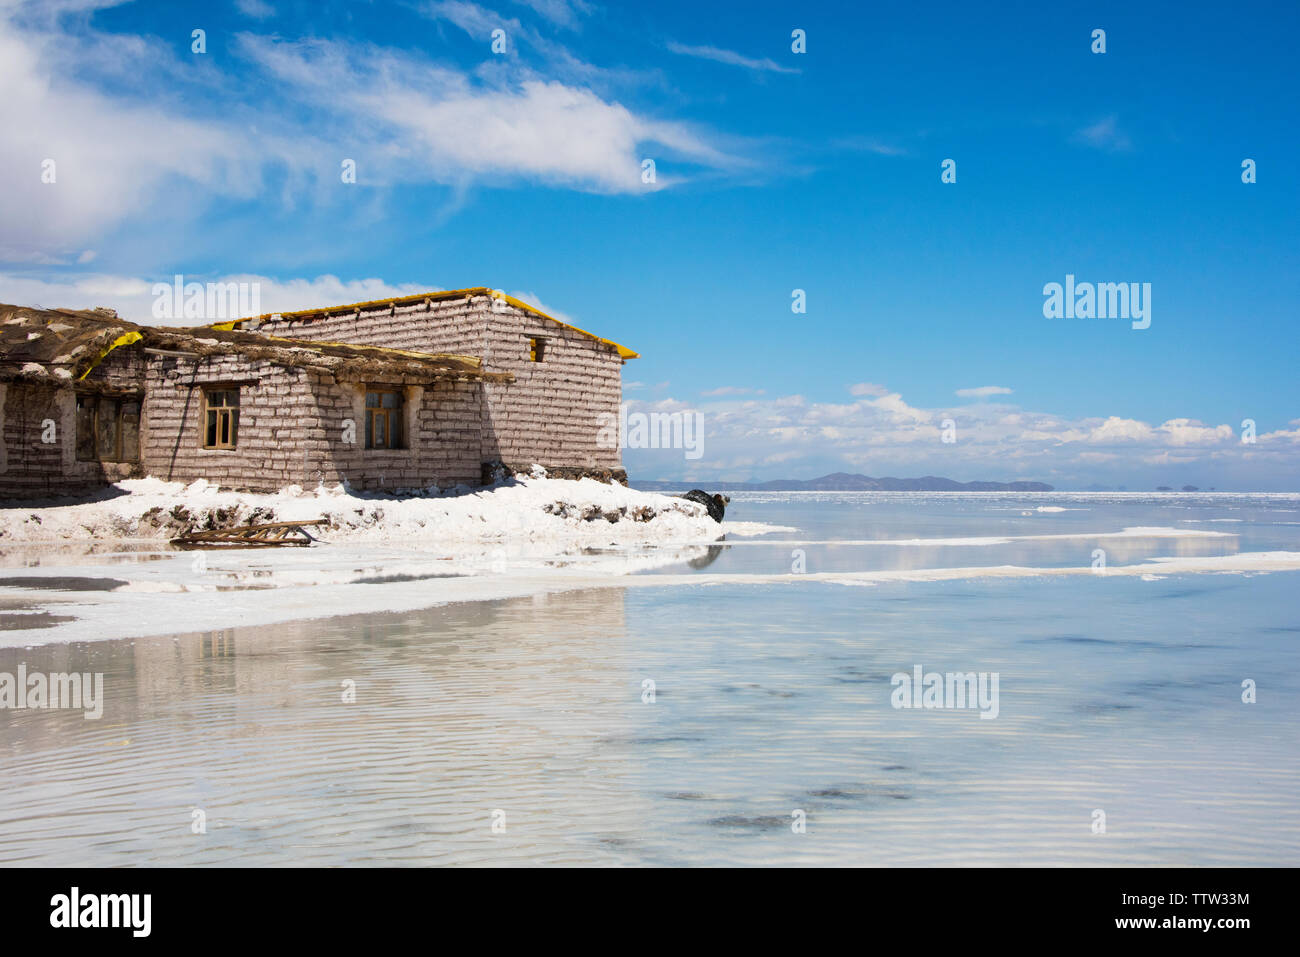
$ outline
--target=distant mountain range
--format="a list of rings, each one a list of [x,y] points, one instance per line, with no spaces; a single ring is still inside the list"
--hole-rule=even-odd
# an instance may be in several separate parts
[[[985,481],[959,482],[947,478],[932,476],[899,479],[890,477],[874,478],[866,475],[837,472],[809,480],[775,480],[761,483],[743,482],[678,482],[629,480],[633,488],[649,491],[668,491],[699,487],[711,492],[718,491],[988,491],[1043,492],[1054,491],[1053,486],[1039,482],[1018,481],[1009,483]]]

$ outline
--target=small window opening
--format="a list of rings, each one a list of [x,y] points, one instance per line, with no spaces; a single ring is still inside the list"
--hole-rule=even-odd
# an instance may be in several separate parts
[[[384,389],[368,389],[366,393],[365,406],[365,449],[397,449],[404,448],[402,429],[403,397],[401,391]]]
[[[135,462],[139,460],[140,397],[136,396],[105,396],[79,393],[76,397],[76,456],[79,461]]]
[[[204,391],[204,424],[203,447],[207,449],[236,449],[239,418],[239,389],[226,387],[217,389],[212,389]]]

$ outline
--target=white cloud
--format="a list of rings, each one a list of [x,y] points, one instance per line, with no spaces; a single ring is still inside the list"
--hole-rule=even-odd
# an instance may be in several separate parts
[[[1170,444],[1178,446],[1197,445],[1214,445],[1233,440],[1237,435],[1229,425],[1207,426],[1195,420],[1181,418],[1167,421],[1160,426],[1160,430],[1166,435]]]
[[[883,396],[888,394],[889,390],[885,386],[873,383],[864,383],[853,384],[849,386],[849,393],[855,396]]]
[[[581,324],[571,316],[544,303],[539,296],[530,291],[510,291],[509,295],[534,307],[561,322],[581,328]]]
[[[911,407],[904,401],[899,393],[891,393],[874,399],[865,400],[860,404],[870,406],[888,415],[892,422],[901,424],[930,422],[936,413]]]
[[[259,136],[257,150],[248,149],[248,129],[225,118],[185,116],[176,105],[106,93],[74,77],[82,70],[124,70],[137,64],[141,75],[157,78],[175,69],[174,58],[164,46],[141,39],[64,33],[48,19],[16,27],[15,16],[32,11],[31,6],[0,5],[0,144],[0,181],[6,184],[5,211],[0,220],[0,260],[47,264],[66,261],[73,251],[127,218],[200,214],[215,197],[251,198],[262,189],[264,168],[272,164],[310,166],[311,142],[293,145],[275,136]],[[168,208],[158,214],[154,202],[163,192],[169,196]],[[47,169],[54,182],[42,181]]]
[[[752,58],[733,51],[708,45],[688,45],[673,41],[668,41],[667,48],[670,52],[757,71],[790,74],[796,74],[800,72],[797,68],[782,65],[769,58]]]
[[[1013,390],[1009,388],[998,386],[980,386],[982,387],[966,388],[956,390],[955,394],[960,397],[965,397],[984,398],[989,396],[998,395],[1012,394]]]
[[[1136,420],[1110,416],[1102,423],[1087,431],[1085,441],[1104,444],[1149,441],[1155,437],[1155,430],[1146,423]]]
[[[642,192],[663,188],[685,177],[662,160],[677,159],[685,166],[732,167],[745,164],[712,145],[706,137],[684,124],[648,118],[586,89],[534,77],[490,83],[385,50],[359,49],[326,41],[283,42],[244,34],[239,38],[242,52],[299,96],[331,111],[334,122],[341,122],[351,136],[364,136],[370,145],[366,152],[383,165],[380,175],[458,183],[470,176],[506,181],[522,179],[598,192]],[[655,183],[643,184],[641,162],[648,149],[662,157]]]
[[[245,33],[236,36],[229,52],[245,61],[228,73],[230,57],[179,56],[160,38],[100,33],[83,14],[90,3],[49,5],[0,0],[0,182],[6,183],[4,216],[0,216],[0,262],[61,265],[126,223],[146,223],[155,234],[163,223],[193,221],[224,201],[293,204],[301,216],[303,197],[322,204],[338,196],[340,161],[356,159],[359,185],[373,187],[427,181],[463,191],[476,182],[510,185],[523,181],[603,193],[636,193],[668,187],[702,172],[749,169],[755,164],[718,145],[720,138],[693,125],[643,114],[582,84],[542,77],[520,66],[494,65],[469,73],[435,64],[419,53],[323,40],[286,42]],[[553,44],[547,56],[566,65],[554,73],[581,74],[587,69]],[[641,183],[643,156],[657,159],[656,182]],[[42,174],[52,170],[54,183],[42,182]]]
[[[156,282],[171,283],[172,276],[162,276],[151,279],[105,275],[83,275],[61,279],[45,279],[0,273],[0,302],[50,308],[82,308],[105,307],[115,309],[122,318],[143,324],[185,325],[185,320],[155,320],[152,313],[154,300],[152,289]],[[256,282],[260,291],[261,313],[284,312],[317,307],[375,300],[437,290],[438,286],[416,283],[391,284],[376,278],[344,280],[332,275],[282,280],[257,275],[242,274],[217,277],[185,276],[185,282]]]
[[[727,397],[703,397],[692,407],[704,413],[705,459],[691,464],[696,476],[742,480],[815,475],[835,471],[858,471],[873,475],[915,476],[933,474],[960,479],[1037,480],[1081,486],[1105,477],[1107,484],[1153,488],[1155,484],[1254,487],[1293,481],[1285,477],[1300,472],[1300,429],[1259,435],[1255,445],[1243,445],[1232,428],[1178,417],[1158,424],[1118,416],[1069,419],[1046,413],[987,404],[940,408],[914,408],[896,391],[876,396],[872,388],[852,402],[813,402],[799,395],[752,398],[739,402]],[[673,451],[628,450],[624,463],[635,477],[676,477]],[[942,441],[944,419],[955,421],[957,442],[948,444]],[[631,409],[650,407],[627,396]]]

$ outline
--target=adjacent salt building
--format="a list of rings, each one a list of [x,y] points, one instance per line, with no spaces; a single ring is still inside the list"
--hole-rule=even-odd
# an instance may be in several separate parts
[[[142,327],[106,310],[46,310],[0,305],[0,499],[81,495],[123,478],[145,476],[262,491],[340,482],[354,488],[396,492],[484,483],[502,467],[521,471],[539,463],[555,474],[626,481],[617,449],[600,447],[600,415],[619,412],[622,362],[636,354],[487,289],[471,289],[257,318],[197,328]]]
[[[500,464],[519,471],[538,463],[558,477],[588,476],[626,481],[618,448],[597,442],[603,415],[619,416],[622,365],[639,354],[624,346],[561,321],[531,305],[492,289],[480,287],[258,317],[221,324],[221,328],[251,330],[260,334],[306,340],[356,343],[433,353],[465,354],[481,358],[485,370],[510,376],[483,384],[481,461],[488,472]]]

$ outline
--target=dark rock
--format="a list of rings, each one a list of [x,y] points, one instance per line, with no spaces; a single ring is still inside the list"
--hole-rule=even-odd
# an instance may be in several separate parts
[[[725,514],[726,505],[730,503],[730,498],[720,494],[711,495],[699,489],[694,489],[680,496],[684,499],[704,505],[710,517],[716,522],[721,523]]]

